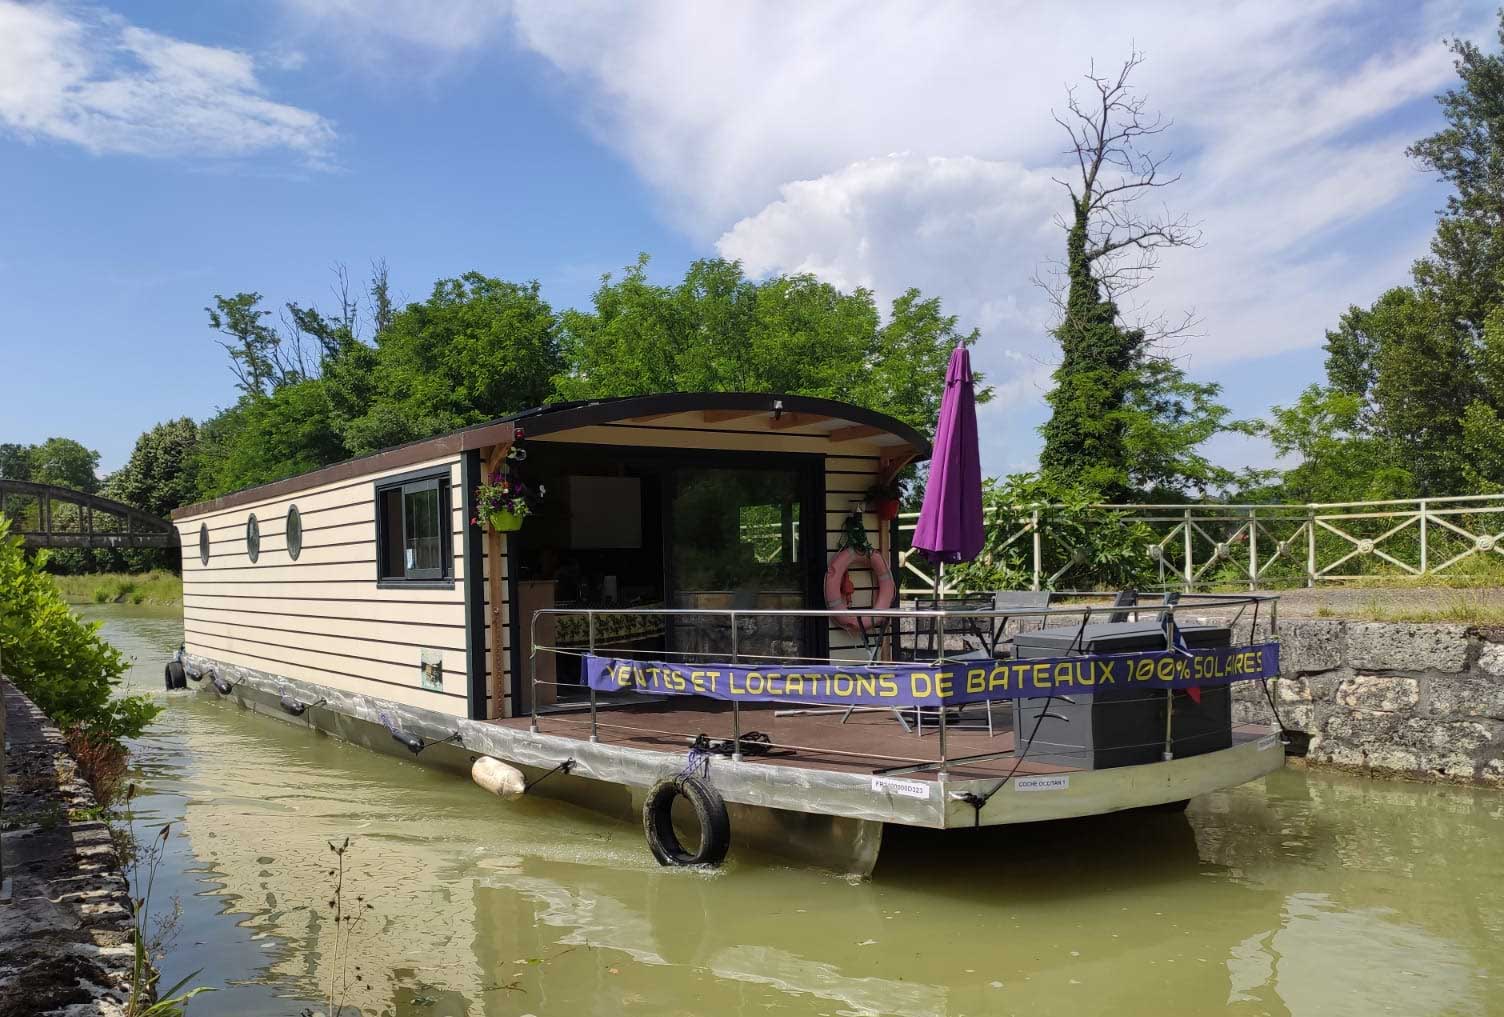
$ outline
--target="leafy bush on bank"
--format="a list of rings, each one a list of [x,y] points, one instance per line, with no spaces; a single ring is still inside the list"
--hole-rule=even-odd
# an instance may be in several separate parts
[[[984,482],[984,513],[987,537],[982,551],[973,562],[947,567],[947,585],[969,590],[1029,589],[1033,581],[1033,540],[1028,528],[1037,510],[1041,534],[1041,587],[1045,589],[1146,588],[1159,583],[1155,562],[1147,555],[1147,547],[1158,539],[1148,526],[1117,513],[1092,507],[1100,496],[1089,488],[1065,485],[1030,474],[1015,474],[1001,480],[989,479]]]
[[[116,695],[128,666],[124,657],[97,634],[97,625],[85,623],[74,615],[49,576],[44,572],[45,552],[32,560],[24,553],[21,538],[11,536],[11,520],[0,514],[0,669],[71,739],[82,739],[99,744],[117,744],[126,738],[139,736],[161,709],[146,697]]]

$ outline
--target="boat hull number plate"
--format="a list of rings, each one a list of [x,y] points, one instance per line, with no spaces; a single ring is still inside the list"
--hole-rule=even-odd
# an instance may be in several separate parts
[[[1041,776],[1021,777],[1014,780],[1015,791],[1022,792],[1060,791],[1068,789],[1070,780],[1069,775],[1045,775]]]
[[[929,799],[931,795],[931,782],[920,780],[911,780],[888,777],[874,776],[871,780],[871,789],[876,792],[884,792],[917,799]]]

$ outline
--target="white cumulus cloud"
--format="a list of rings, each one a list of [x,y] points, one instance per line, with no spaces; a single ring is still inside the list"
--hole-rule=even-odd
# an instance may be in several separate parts
[[[44,139],[75,144],[92,152],[155,156],[236,157],[281,150],[294,153],[313,165],[323,162],[335,138],[335,127],[319,114],[267,98],[251,55],[234,50],[196,44],[133,26],[120,17],[97,9],[0,1],[0,126],[28,140]]]
[[[1128,313],[1197,313],[1202,335],[1181,347],[1193,376],[1230,380],[1248,363],[1317,346],[1348,302],[1369,302],[1423,252],[1438,200],[1432,182],[1403,155],[1406,144],[1439,122],[1432,97],[1455,79],[1442,39],[1457,34],[1486,40],[1496,19],[1491,0],[1428,0],[1406,5],[1319,0],[1043,4],[842,0],[820,3],[551,0],[482,3],[468,32],[412,19],[410,0],[283,0],[299,8],[334,9],[443,63],[462,43],[502,38],[540,54],[557,69],[585,124],[653,187],[665,215],[692,237],[760,273],[810,271],[840,285],[868,285],[885,298],[916,285],[985,333],[976,357],[1005,393],[993,406],[993,467],[1032,459],[1053,350],[1047,333],[1052,308],[1033,280],[1064,244],[1050,222],[1066,205],[1051,177],[1071,168],[1053,115],[1090,65],[1112,70],[1135,48],[1148,57],[1133,79],[1149,107],[1174,119],[1160,140],[1184,180],[1157,197],[1203,226],[1203,248],[1170,253]],[[1242,408],[1258,410],[1294,391],[1249,393]]]

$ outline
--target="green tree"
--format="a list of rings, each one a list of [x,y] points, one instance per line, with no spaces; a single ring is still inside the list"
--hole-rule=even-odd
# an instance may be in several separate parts
[[[1426,293],[1408,286],[1389,290],[1368,309],[1350,307],[1327,337],[1327,375],[1333,389],[1363,400],[1355,425],[1359,435],[1392,444],[1396,456],[1406,463],[1422,494],[1458,493],[1464,464],[1463,421],[1469,406],[1486,396],[1479,343],[1468,329]]]
[[[39,445],[31,446],[28,452],[30,479],[36,482],[92,493],[100,488],[96,472],[100,454],[71,439],[54,436]]]
[[[1480,333],[1489,312],[1501,302],[1504,264],[1504,173],[1504,55],[1485,52],[1471,41],[1455,39],[1449,43],[1460,84],[1438,97],[1447,126],[1410,146],[1407,153],[1453,187],[1431,246],[1431,256],[1416,265],[1416,283],[1475,335]],[[1501,11],[1498,39],[1504,45],[1504,15]]]
[[[1073,89],[1068,93],[1067,112],[1055,119],[1069,133],[1077,171],[1061,182],[1069,195],[1070,213],[1062,222],[1067,246],[1061,286],[1056,288],[1061,315],[1053,334],[1062,352],[1048,399],[1052,415],[1042,427],[1041,471],[1056,484],[1080,485],[1114,501],[1153,489],[1200,490],[1230,482],[1232,474],[1211,464],[1197,449],[1207,439],[1225,430],[1247,430],[1252,425],[1228,420],[1228,410],[1217,401],[1218,386],[1188,381],[1179,365],[1157,353],[1158,342],[1183,329],[1158,322],[1143,328],[1123,322],[1118,300],[1148,279],[1160,250],[1198,244],[1200,236],[1185,218],[1146,218],[1137,211],[1137,199],[1178,179],[1163,177],[1164,160],[1143,150],[1144,143],[1167,128],[1166,121],[1146,113],[1144,100],[1134,94],[1128,79],[1142,58],[1135,53],[1112,78],[1088,73],[1084,99]]]
[[[1291,407],[1274,406],[1267,434],[1279,456],[1297,458],[1300,464],[1283,472],[1279,486],[1268,493],[1270,500],[1297,502],[1328,502],[1348,500],[1377,500],[1413,497],[1418,491],[1417,482],[1393,443],[1373,435],[1364,423],[1365,397],[1336,388],[1311,385]]]
[[[647,280],[645,255],[618,278],[604,277],[589,310],[569,310],[562,315],[562,353],[566,367],[554,380],[554,396],[565,400],[691,391],[777,392],[852,401],[896,417],[926,432],[934,429],[948,356],[957,343],[976,343],[979,334],[958,332],[956,317],[944,314],[938,301],[911,289],[893,301],[887,323],[882,322],[872,292],[860,289],[847,294],[811,275],[776,276],[762,281],[748,280],[738,262],[710,258],[693,263],[677,286],[658,285]],[[979,387],[979,399],[990,398],[990,389]]]
[[[370,304],[370,318],[376,336],[383,334],[391,324],[396,312],[396,308],[390,290],[388,265],[384,259],[376,259],[371,266],[371,274],[367,290]]]
[[[205,307],[210,327],[225,337],[216,340],[229,354],[232,372],[237,380],[237,387],[247,394],[265,394],[280,382],[285,372],[281,357],[281,336],[263,320],[273,313],[260,307],[261,293],[241,292],[231,297],[216,294],[213,307]]]
[[[323,382],[316,378],[286,383],[267,396],[248,395],[201,425],[193,463],[199,497],[213,497],[235,490],[288,477],[348,458]]]
[[[166,517],[172,510],[197,500],[199,494],[194,467],[194,459],[198,442],[198,427],[191,418],[184,417],[159,424],[140,435],[126,464],[107,478],[103,488],[103,494],[157,516]]]
[[[1460,84],[1439,97],[1446,125],[1409,148],[1409,154],[1453,186],[1427,256],[1413,265],[1413,284],[1385,292],[1368,308],[1350,307],[1327,336],[1327,389],[1309,391],[1295,407],[1276,409],[1271,435],[1288,453],[1302,455],[1302,464],[1286,474],[1287,489],[1318,491],[1323,499],[1364,498],[1396,494],[1443,495],[1497,491],[1504,487],[1504,428],[1504,216],[1504,57],[1462,40],[1451,41]],[[1330,434],[1291,438],[1316,425],[1333,427]]]
[[[342,375],[341,407],[353,409],[361,392],[361,368],[373,366],[367,407],[344,426],[344,439],[350,454],[361,455],[405,441],[431,436],[541,404],[549,396],[551,380],[561,367],[557,319],[535,283],[517,284],[474,273],[437,282],[429,299],[395,312],[388,326],[377,334],[374,359],[352,350],[356,358]]]
[[[0,478],[15,480],[29,480],[31,476],[30,453],[30,446],[14,443],[0,443]]]

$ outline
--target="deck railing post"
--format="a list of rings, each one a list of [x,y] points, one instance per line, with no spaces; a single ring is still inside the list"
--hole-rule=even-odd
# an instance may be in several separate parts
[[[1032,536],[1032,563],[1033,571],[1032,590],[1036,592],[1041,590],[1042,566],[1042,538],[1040,530],[1040,512],[1037,507],[1032,510],[1031,516]]]
[[[1419,524],[1420,544],[1419,557],[1420,573],[1423,577],[1428,571],[1428,507],[1426,499],[1422,499],[1419,503]]]
[[[1193,546],[1192,511],[1189,507],[1184,510],[1184,562],[1183,573],[1186,592],[1190,591],[1193,581]]]
[[[732,703],[733,737],[733,746],[732,761],[742,761],[740,741],[741,735],[741,728],[739,712],[739,701],[733,698]],[[736,611],[732,610],[730,614],[731,634],[731,662],[734,667],[739,661],[739,631]]]
[[[589,690],[590,716],[590,742],[595,743],[599,742],[597,703],[597,694],[594,687],[589,681],[589,677],[587,673],[586,680]],[[595,648],[595,617],[593,609],[587,616],[587,630],[588,652],[589,656],[593,657]]]
[[[1307,518],[1308,542],[1307,587],[1315,587],[1317,572],[1316,526],[1315,504],[1308,505]]]
[[[1164,743],[1162,758],[1165,762],[1173,760],[1173,729],[1172,725],[1174,689],[1166,689],[1166,717]],[[1173,653],[1175,648],[1175,627],[1174,606],[1168,609],[1165,625],[1166,647],[1167,651]]]
[[[530,732],[539,733],[538,704],[537,650],[537,633],[536,629],[538,614],[535,611],[529,623],[530,632],[529,647],[530,694],[529,698],[530,720]]]
[[[1251,592],[1257,588],[1258,569],[1257,524],[1256,509],[1249,508],[1249,588]]]
[[[946,704],[942,701],[939,707],[938,736],[940,759],[940,766],[937,776],[940,781],[948,780],[947,766],[947,729]],[[939,651],[936,666],[937,675],[942,668],[946,653],[946,641],[945,613],[942,600],[936,600],[940,609],[936,621],[939,637],[938,643]],[[943,579],[943,562],[939,571]],[[919,710],[922,714],[922,706]]]

